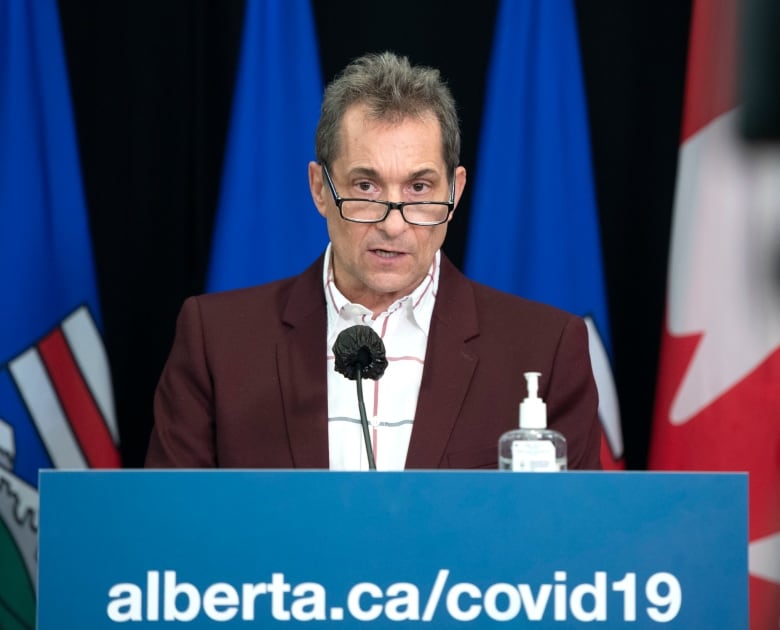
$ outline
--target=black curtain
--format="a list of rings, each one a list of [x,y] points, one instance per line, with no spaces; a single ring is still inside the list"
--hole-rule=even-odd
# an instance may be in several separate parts
[[[152,421],[152,394],[171,344],[176,315],[183,298],[203,290],[244,11],[243,1],[167,0],[59,0],[60,11],[97,269],[106,343],[111,365],[125,466],[141,466]],[[677,156],[690,11],[690,2],[576,1],[587,95],[617,376],[628,468],[645,467],[665,296],[667,254]],[[350,0],[317,0],[313,2],[324,81],[331,79],[349,60],[368,51],[391,49],[442,71],[458,101],[463,133],[462,161],[473,178],[479,167],[475,160],[497,0],[483,0],[461,6],[424,0],[395,0],[391,4]],[[448,255],[460,266],[468,234],[470,191],[468,187],[444,246]]]

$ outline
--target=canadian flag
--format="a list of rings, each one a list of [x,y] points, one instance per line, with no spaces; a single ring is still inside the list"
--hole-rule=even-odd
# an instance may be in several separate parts
[[[693,6],[682,135],[671,243],[666,319],[662,339],[659,375],[649,467],[658,470],[741,471],[749,472],[749,571],[751,629],[780,628],[780,147],[745,143],[738,131],[739,106],[735,80],[738,14],[737,0],[695,0]]]

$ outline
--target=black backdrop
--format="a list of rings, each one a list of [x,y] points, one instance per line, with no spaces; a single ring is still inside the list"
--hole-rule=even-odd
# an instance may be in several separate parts
[[[203,291],[244,8],[243,1],[168,0],[59,0],[84,181],[97,266],[106,344],[111,365],[125,466],[141,466],[152,421],[151,402],[157,379],[170,347],[176,315],[184,297]],[[628,468],[642,469],[646,462],[664,304],[668,245],[677,158],[690,9],[688,0],[576,0],[589,115],[618,387]],[[480,164],[475,163],[484,85],[498,0],[458,3],[423,0],[395,0],[383,3],[363,0],[313,0],[324,81],[328,80],[351,59],[367,51],[392,49],[416,62],[439,67],[459,102],[463,133],[462,161],[473,180]],[[468,186],[444,246],[448,255],[460,266],[468,231],[470,193]]]

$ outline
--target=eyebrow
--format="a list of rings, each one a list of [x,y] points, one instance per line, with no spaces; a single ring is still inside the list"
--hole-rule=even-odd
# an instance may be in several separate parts
[[[378,173],[375,169],[364,167],[357,167],[348,171],[347,175],[351,177],[366,177],[372,179],[378,179]]]
[[[375,169],[367,167],[355,167],[348,172],[348,175],[352,177],[364,177],[377,180],[381,180],[382,179],[379,173]],[[412,172],[407,179],[411,180],[416,179],[433,176],[440,177],[440,176],[437,170],[430,168],[424,168]]]

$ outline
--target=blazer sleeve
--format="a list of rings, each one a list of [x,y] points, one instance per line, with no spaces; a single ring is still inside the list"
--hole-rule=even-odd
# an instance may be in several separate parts
[[[204,332],[198,297],[185,300],[177,320],[174,343],[160,378],[154,397],[154,410],[155,422],[151,435],[145,462],[146,468],[168,468],[172,467],[199,468],[216,466],[214,422],[215,418],[213,388],[205,353]]]
[[[563,328],[553,362],[547,389],[548,427],[564,434],[567,440],[568,469],[601,469],[600,454],[602,433],[598,412],[598,394],[589,356],[587,327],[581,318],[572,316]]]

